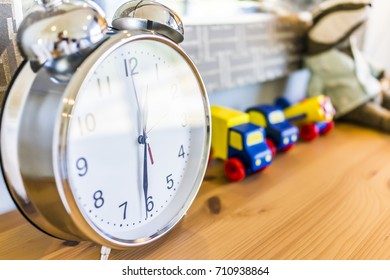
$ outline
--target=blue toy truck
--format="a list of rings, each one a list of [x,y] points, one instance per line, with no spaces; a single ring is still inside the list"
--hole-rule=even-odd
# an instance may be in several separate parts
[[[274,105],[268,104],[263,104],[248,108],[246,111],[250,116],[251,122],[259,126],[264,127],[266,131],[267,143],[271,150],[274,156],[278,152],[284,152],[290,150],[294,146],[298,139],[299,133],[299,129],[295,126],[288,122],[285,117],[283,110],[279,107]]]
[[[262,170],[271,164],[272,160],[272,152],[266,143],[265,138],[265,132],[264,128],[251,123],[247,113],[219,106],[211,106],[212,126],[212,148],[211,157],[225,160],[224,170],[227,178],[232,181],[238,181],[244,179],[246,175]]]

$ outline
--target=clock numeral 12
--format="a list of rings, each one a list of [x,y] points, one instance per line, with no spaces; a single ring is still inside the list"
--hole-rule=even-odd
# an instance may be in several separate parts
[[[138,64],[138,62],[137,58],[133,57],[127,60],[127,59],[124,60],[125,72],[126,77],[130,77],[128,76],[131,75],[133,76],[139,73],[135,71]],[[130,69],[130,74],[129,72]]]

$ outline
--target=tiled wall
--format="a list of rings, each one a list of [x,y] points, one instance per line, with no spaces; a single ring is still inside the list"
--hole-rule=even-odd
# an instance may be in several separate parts
[[[2,100],[7,87],[9,83],[21,60],[20,55],[17,49],[16,44],[16,26],[14,4],[12,0],[0,0],[0,100]]]
[[[268,16],[264,16],[256,21],[228,24],[187,25],[185,29],[185,39],[182,45],[197,66],[204,80],[207,90],[211,92],[234,88],[239,86],[272,80],[285,76],[300,67],[302,48],[302,38],[304,31],[302,24],[296,21]]]

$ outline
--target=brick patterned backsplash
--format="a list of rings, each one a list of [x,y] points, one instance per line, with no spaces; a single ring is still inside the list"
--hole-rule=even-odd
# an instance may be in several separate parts
[[[13,75],[21,61],[20,54],[16,45],[16,24],[15,17],[14,4],[12,0],[0,0],[0,98],[1,104],[4,97],[7,87],[11,80]]]
[[[274,16],[265,15],[256,21],[227,24],[213,24],[185,25],[185,39],[182,45],[196,65],[204,80],[208,92],[224,90],[244,85],[273,80],[287,75],[300,67],[303,48],[303,38],[305,31],[305,25],[300,21],[289,18],[282,18]]]

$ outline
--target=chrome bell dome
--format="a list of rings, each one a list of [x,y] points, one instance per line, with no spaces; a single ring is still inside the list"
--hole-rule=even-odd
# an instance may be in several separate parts
[[[56,61],[55,72],[67,72],[71,67],[72,55],[82,56],[90,51],[105,38],[107,30],[107,23],[101,10],[95,3],[87,1],[75,0],[77,1],[55,0],[39,0],[35,6],[31,9],[21,24],[17,34],[17,42],[22,55],[25,59],[29,60],[34,68],[38,69],[42,66],[53,67],[53,61]]]
[[[169,8],[157,2],[149,0],[140,1],[140,0],[130,1],[122,5],[114,14],[112,24],[115,29],[122,30],[148,30],[165,36],[177,43],[181,43],[184,38],[184,31],[183,24],[179,16]]]

